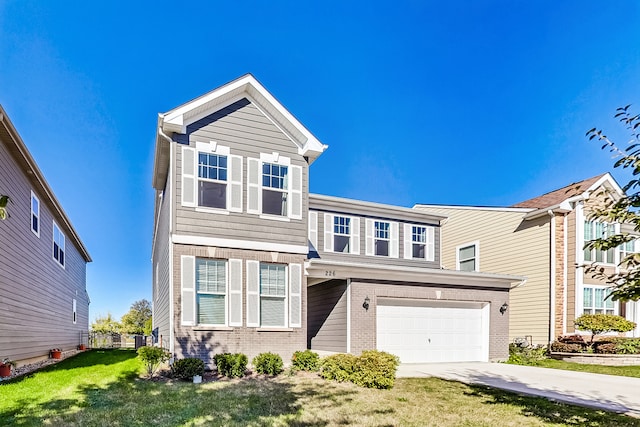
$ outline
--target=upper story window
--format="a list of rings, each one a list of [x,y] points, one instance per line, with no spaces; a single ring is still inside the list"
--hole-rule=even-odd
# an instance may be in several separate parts
[[[615,233],[614,225],[612,224],[603,223],[596,221],[586,221],[584,224],[584,240],[585,244],[593,240],[600,238],[607,238]],[[584,261],[613,264],[615,261],[615,251],[613,248],[605,251],[596,249],[584,249]]]
[[[228,161],[227,156],[198,152],[198,206],[208,207],[222,209],[227,209],[227,174],[228,170],[227,163]]]
[[[620,247],[620,258],[621,260],[625,258],[627,256],[631,254],[637,253],[638,251],[636,248],[637,240],[633,240],[628,242],[623,243]]]
[[[420,259],[428,261],[435,261],[435,227],[433,226],[418,225],[405,223],[404,226],[404,259]]]
[[[366,255],[383,256],[387,256],[393,258],[399,258],[399,242],[398,222],[393,222],[367,218],[365,230],[366,232]]]
[[[324,252],[332,252],[360,254],[360,218],[343,215],[336,215],[324,213]]]
[[[291,159],[275,153],[261,153],[260,158],[247,158],[247,213],[265,215],[265,218],[285,220],[294,219],[302,219],[302,167],[291,164]]]
[[[286,265],[260,263],[260,325],[264,327],[285,327],[287,322],[286,316],[287,308],[287,292]]]
[[[61,231],[55,222],[53,224],[53,257],[61,266],[65,267],[65,235]]]
[[[196,258],[196,303],[197,323],[204,325],[226,325],[227,314],[226,311],[227,306],[226,302],[227,290],[227,263],[223,260],[217,260]]]
[[[335,252],[349,253],[350,251],[351,222],[351,218],[342,216],[334,216],[334,222],[333,229],[334,227],[333,247]]]
[[[412,226],[412,254],[413,258],[425,258],[426,244],[426,227]]]
[[[390,223],[381,221],[375,221],[374,225],[375,229],[375,238],[374,242],[375,246],[374,254],[380,256],[389,256],[390,229]]]
[[[262,170],[262,213],[272,215],[288,216],[288,167],[269,163],[263,163]]]
[[[242,212],[242,156],[231,155],[229,147],[221,146],[212,141],[208,143],[197,142],[195,148],[188,146],[182,147],[181,194],[181,206],[202,208],[208,212],[219,213]]]
[[[457,269],[463,271],[479,271],[478,252],[479,243],[473,243],[469,244],[463,245],[457,247]]]
[[[615,304],[613,300],[608,297],[610,293],[610,289],[604,287],[590,286],[585,285],[583,288],[583,314],[615,314]]]
[[[34,234],[39,237],[40,221],[39,223],[40,217],[40,203],[38,197],[31,191],[31,229]]]

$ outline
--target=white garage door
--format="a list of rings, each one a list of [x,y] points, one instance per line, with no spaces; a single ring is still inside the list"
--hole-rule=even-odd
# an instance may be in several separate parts
[[[488,313],[489,305],[480,303],[388,300],[378,300],[377,311],[377,348],[399,356],[402,363],[462,362],[467,361],[488,361]]]

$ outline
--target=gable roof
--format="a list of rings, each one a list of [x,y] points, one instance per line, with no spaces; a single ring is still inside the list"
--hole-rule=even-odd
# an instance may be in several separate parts
[[[0,107],[0,138],[6,145],[8,150],[13,156],[16,161],[38,193],[42,200],[50,210],[57,223],[61,226],[65,233],[72,241],[86,262],[91,262],[92,260],[87,250],[56,197],[17,131],[1,104]]]
[[[623,191],[609,173],[605,173],[577,182],[573,183],[561,188],[513,205],[512,208],[527,208],[542,209],[558,205],[567,200],[574,197],[584,195],[603,185],[609,188],[609,189],[622,195]]]
[[[153,186],[157,189],[164,188],[169,159],[168,152],[168,144],[171,133],[186,133],[187,126],[243,98],[247,98],[271,120],[293,143],[297,145],[299,154],[308,158],[309,165],[328,147],[323,144],[271,94],[266,89],[253,75],[247,74],[163,114],[159,114],[156,138],[156,149],[154,165]]]

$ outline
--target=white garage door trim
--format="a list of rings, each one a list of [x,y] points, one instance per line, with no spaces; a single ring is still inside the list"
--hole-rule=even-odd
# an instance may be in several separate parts
[[[431,363],[444,362],[489,361],[489,314],[490,304],[486,302],[419,300],[381,298],[377,300],[376,315],[376,348],[398,355],[403,363]]]

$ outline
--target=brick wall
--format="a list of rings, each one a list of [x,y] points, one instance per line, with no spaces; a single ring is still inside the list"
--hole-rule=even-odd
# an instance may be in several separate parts
[[[564,308],[565,304],[565,283],[564,274],[567,263],[565,256],[565,235],[566,231],[564,225],[564,215],[560,214],[555,214],[555,251],[554,255],[555,263],[555,275],[554,279],[555,285],[555,296],[554,325],[553,339],[563,335],[563,328],[566,317]]]

